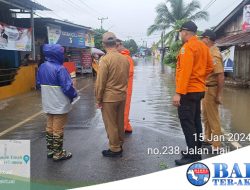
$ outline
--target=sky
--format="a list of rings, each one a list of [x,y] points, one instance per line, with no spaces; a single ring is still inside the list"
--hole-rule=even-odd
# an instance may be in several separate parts
[[[108,19],[104,20],[103,27],[105,29],[114,32],[117,36],[123,40],[131,39],[135,39],[140,46],[145,40],[149,46],[154,42],[158,41],[161,33],[157,32],[151,36],[147,36],[147,28],[154,23],[156,15],[155,9],[158,4],[166,0],[52,0],[32,0],[43,5],[52,10],[51,12],[43,11],[37,11],[36,14],[42,17],[51,17],[63,20],[67,20],[74,23],[94,28],[100,28],[100,20],[97,18],[104,18],[108,17]],[[200,31],[215,26],[233,10],[242,0],[198,0],[200,3],[203,10],[211,1],[215,1],[207,10],[209,14],[209,21],[196,22]],[[192,0],[183,0],[188,3]]]

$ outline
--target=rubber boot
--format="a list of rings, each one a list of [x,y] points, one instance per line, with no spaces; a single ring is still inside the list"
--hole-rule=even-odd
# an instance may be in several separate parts
[[[54,134],[53,151],[54,151],[53,158],[54,161],[60,161],[70,159],[72,156],[73,155],[69,152],[68,154],[67,151],[63,149],[63,135],[58,135]]]
[[[53,150],[53,134],[52,134],[48,132],[46,134],[46,138],[47,152],[47,156],[48,158],[52,158],[54,153]]]

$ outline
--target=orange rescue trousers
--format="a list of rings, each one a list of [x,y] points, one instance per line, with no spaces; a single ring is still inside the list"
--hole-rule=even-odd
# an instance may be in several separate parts
[[[120,52],[120,53],[126,56],[127,56],[128,60],[130,64],[129,78],[127,90],[126,105],[124,115],[124,128],[125,132],[132,132],[132,129],[129,118],[130,109],[132,94],[133,84],[134,68],[134,64],[133,60],[130,56],[130,54],[129,50],[124,50]]]

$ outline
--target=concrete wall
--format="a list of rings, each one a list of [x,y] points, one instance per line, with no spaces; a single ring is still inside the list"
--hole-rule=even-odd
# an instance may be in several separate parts
[[[0,100],[8,98],[28,92],[35,88],[36,75],[37,65],[30,65],[28,66],[21,66],[19,70],[18,69],[18,74],[16,75],[15,80],[11,85],[0,87]]]

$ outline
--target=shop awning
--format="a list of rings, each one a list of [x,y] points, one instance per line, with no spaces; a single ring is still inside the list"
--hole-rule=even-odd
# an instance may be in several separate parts
[[[225,47],[239,45],[246,45],[250,44],[250,32],[243,32],[245,33],[235,34],[237,35],[232,35],[221,38],[216,41],[216,45],[220,47]]]

